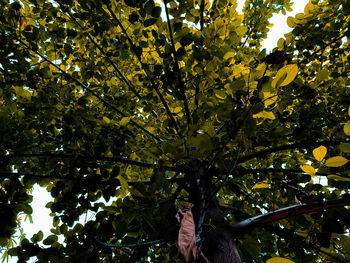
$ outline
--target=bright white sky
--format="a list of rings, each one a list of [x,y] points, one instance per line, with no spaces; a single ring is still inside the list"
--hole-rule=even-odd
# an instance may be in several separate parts
[[[52,218],[49,216],[50,210],[44,207],[52,199],[50,195],[45,188],[42,188],[37,185],[34,186],[33,194],[34,198],[32,203],[33,211],[32,217],[33,221],[32,225],[28,220],[22,224],[27,238],[29,239],[40,230],[44,232],[44,238],[50,235],[50,231],[52,224]],[[263,41],[263,46],[268,52],[277,46],[277,41],[286,33],[290,31],[290,29],[287,25],[286,21],[288,16],[294,16],[298,13],[303,13],[304,8],[308,0],[294,0],[293,11],[288,13],[285,17],[282,14],[276,15],[271,18],[271,21],[274,25],[270,30],[268,34],[268,38]],[[242,10],[245,0],[238,0],[238,10]],[[17,258],[13,258],[8,261],[11,263],[15,263]]]

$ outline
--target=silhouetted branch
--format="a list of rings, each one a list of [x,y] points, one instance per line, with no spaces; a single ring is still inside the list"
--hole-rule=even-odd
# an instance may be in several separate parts
[[[54,67],[64,75],[72,80],[82,87],[83,89],[87,91],[95,97],[99,99],[104,104],[115,111],[120,115],[123,117],[128,117],[127,115],[118,109],[109,102],[104,99],[99,95],[81,82],[69,74],[47,58],[43,55],[29,46],[20,39],[11,35],[12,34],[4,34],[20,42],[24,47],[38,55],[41,58],[47,62]],[[135,126],[140,129],[153,138],[159,142],[162,142],[162,139],[161,139],[149,131],[141,125],[134,121],[134,120],[130,119],[130,123],[131,123]]]
[[[142,96],[138,93],[134,87],[125,76],[114,62],[107,56],[106,55],[104,51],[96,41],[92,38],[91,34],[87,32],[87,35],[89,39],[95,46],[103,55],[104,56],[103,58],[107,60],[117,72],[120,76],[120,78],[129,88],[139,99],[142,99]],[[85,31],[86,29],[85,27],[80,24],[77,20],[63,4],[60,0],[56,0],[56,1],[60,6],[69,16],[81,29]],[[157,114],[153,110],[152,113],[157,118]],[[149,102],[145,101],[144,102],[144,103],[147,107],[148,103]]]
[[[25,153],[23,154],[15,154],[5,155],[1,156],[2,159],[6,159],[21,158],[25,157],[30,158],[36,158],[34,157],[43,158],[51,158],[70,159],[74,159],[84,161],[108,161],[127,164],[143,167],[148,168],[154,168],[158,164],[132,160],[120,157],[116,157],[94,156],[86,156],[69,154],[53,153]],[[165,166],[160,167],[165,170],[179,172],[184,172],[184,167]]]
[[[166,110],[167,114],[169,117],[175,129],[181,138],[182,137],[183,137],[180,132],[177,124],[172,113],[171,112],[169,107],[163,96],[160,91],[159,92],[158,86],[151,77],[149,73],[149,70],[147,69],[142,61],[141,56],[138,51],[135,45],[128,34],[126,30],[109,5],[107,0],[103,0],[103,1],[106,5],[108,10],[110,13],[112,17],[117,23],[122,30],[128,41],[131,47],[142,67],[145,72],[148,79],[150,80],[152,87],[156,92]]]
[[[326,141],[316,142],[312,141],[310,142],[306,142],[296,143],[285,145],[275,147],[267,149],[247,155],[239,158],[238,163],[242,163],[252,159],[264,156],[268,154],[285,150],[292,149],[306,149],[312,147],[317,147],[321,145],[326,146],[338,145],[342,142],[347,142],[345,141]]]
[[[187,99],[186,97],[184,84],[182,80],[181,73],[179,66],[179,63],[175,47],[175,45],[173,33],[169,16],[167,5],[167,0],[164,0],[164,4],[167,21],[172,47],[174,57],[175,61],[175,68],[177,72],[180,90],[181,95],[184,102],[185,114],[187,121],[187,125],[191,124],[191,119],[189,110],[188,105]],[[204,2],[204,1],[205,0],[201,1]]]
[[[316,202],[311,204],[297,205],[280,209],[272,212],[250,218],[247,219],[236,224],[231,226],[231,230],[235,233],[242,233],[254,227],[257,227],[263,224],[269,223],[296,216],[308,213],[320,211],[326,209],[341,207],[350,205],[350,198],[343,198],[345,199],[340,199],[322,202]]]

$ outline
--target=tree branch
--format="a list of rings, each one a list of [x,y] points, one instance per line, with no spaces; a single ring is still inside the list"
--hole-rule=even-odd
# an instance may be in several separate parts
[[[69,74],[51,61],[43,55],[29,46],[20,39],[11,35],[12,34],[4,34],[18,41],[27,49],[35,53],[36,54],[45,61],[47,62],[58,70],[64,75],[75,82],[95,97],[99,99],[104,104],[115,111],[120,115],[123,117],[128,117],[127,115],[118,109],[109,102],[104,99],[99,95],[81,82]],[[130,122],[135,126],[140,129],[153,138],[158,142],[162,142],[163,140],[158,137],[136,122],[130,118]]]
[[[320,211],[326,209],[341,207],[350,205],[350,198],[343,198],[345,199],[340,199],[323,202],[316,202],[311,204],[299,205],[284,208],[271,212],[261,215],[246,219],[230,227],[233,233],[243,233],[249,229],[260,226],[263,224],[270,223],[280,220],[300,215],[308,213]]]
[[[242,174],[249,174],[266,173],[306,173],[300,169],[286,169],[266,168],[262,168],[260,169],[250,169],[240,170],[239,173]],[[318,173],[317,171],[316,176],[326,176],[331,175],[331,173],[327,174],[328,173]],[[332,174],[334,174],[333,172]]]
[[[176,52],[174,38],[170,20],[167,5],[167,0],[164,0],[164,4],[167,21],[172,47],[174,57],[175,61],[175,68],[177,72],[180,90],[181,95],[184,102],[185,114],[187,122],[188,125],[192,123],[188,106],[187,98],[186,97],[184,84],[182,80],[181,73],[179,66],[179,64]],[[204,0],[201,1],[204,2]]]
[[[156,92],[166,110],[167,114],[169,117],[176,131],[180,137],[183,137],[180,132],[177,124],[172,113],[171,112],[169,107],[163,96],[158,88],[158,86],[151,77],[148,69],[147,69],[142,61],[141,56],[137,50],[135,45],[128,34],[126,30],[109,5],[107,0],[103,0],[106,6],[112,17],[117,23],[122,30],[128,41],[132,49],[146,74],[147,77],[151,83],[152,87]]]
[[[204,14],[205,0],[202,0],[200,6],[200,31],[203,31],[204,25]]]
[[[29,153],[26,153],[22,154],[17,154],[5,155],[1,156],[3,160],[4,159],[8,159],[21,158],[25,157],[32,158],[38,157],[39,158],[54,158],[69,159],[73,159],[85,161],[95,161],[99,160],[104,161],[108,161],[121,163],[133,165],[148,168],[154,168],[157,164],[139,161],[127,159],[125,158],[116,157],[94,156],[85,156],[69,154],[53,153],[35,153],[31,154]],[[183,172],[186,170],[183,167],[165,166],[160,167],[168,171]]]
[[[321,142],[306,142],[296,143],[285,145],[275,147],[267,149],[241,157],[238,159],[238,163],[242,163],[252,159],[264,156],[268,154],[280,151],[291,149],[303,148],[304,149],[312,147],[316,147],[321,145],[326,146],[338,145],[339,144],[344,141],[325,141]]]
[[[125,76],[114,62],[108,57],[106,55],[104,51],[96,41],[92,38],[91,34],[87,32],[87,35],[89,39],[95,46],[103,55],[104,56],[103,58],[107,60],[117,72],[120,75],[121,79],[137,97],[137,98],[142,99],[142,96],[138,93],[134,87]],[[80,24],[77,20],[63,4],[60,0],[56,0],[56,1],[60,6],[62,10],[66,12],[73,21],[85,32],[86,28]],[[152,110],[152,114],[156,117],[158,116],[154,110]],[[146,106],[148,106],[148,102],[147,101],[143,101]]]
[[[14,177],[20,178],[18,177],[25,176],[40,179],[62,180],[76,181],[82,183],[86,183],[91,184],[93,183],[103,185],[112,185],[119,186],[121,185],[118,179],[113,179],[102,181],[104,180],[99,180],[102,178],[95,178],[93,179],[81,177],[66,176],[52,175],[37,174],[21,172],[0,171],[0,178],[8,178],[10,179]],[[153,183],[154,182],[147,180],[143,180],[145,181],[127,181],[128,185],[132,186],[139,183],[148,185]],[[183,178],[170,178],[165,180],[169,182],[183,183]],[[179,191],[183,188],[178,187]]]

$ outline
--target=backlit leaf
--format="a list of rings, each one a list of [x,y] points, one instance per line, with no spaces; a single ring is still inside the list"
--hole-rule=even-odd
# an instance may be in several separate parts
[[[308,165],[303,165],[301,169],[306,173],[312,176],[312,177],[316,175],[316,171],[312,166]]]
[[[298,72],[298,66],[295,64],[290,64],[283,67],[277,72],[276,77],[273,81],[272,84],[272,86],[276,88],[288,85],[289,84],[294,80]]]
[[[130,117],[123,117],[120,122],[120,125],[124,126],[129,123],[130,119]]]
[[[313,150],[313,154],[316,160],[321,162],[324,158],[327,153],[327,148],[321,145],[317,148]]]
[[[346,158],[341,156],[334,156],[336,157],[332,157],[326,160],[325,165],[329,167],[339,167],[344,165],[348,162],[350,161]]]
[[[263,183],[259,183],[255,184],[252,188],[252,189],[256,189],[269,188],[269,184]]]
[[[271,258],[266,261],[266,263],[294,263],[294,262],[288,259],[280,257],[273,257],[275,258]]]

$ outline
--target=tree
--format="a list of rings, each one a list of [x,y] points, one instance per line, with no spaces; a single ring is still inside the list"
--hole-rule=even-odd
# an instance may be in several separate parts
[[[287,0],[247,0],[242,15],[237,14],[235,0],[195,1],[191,0],[159,2],[130,0],[117,1],[105,0],[56,0],[52,1],[36,0],[8,1],[2,0],[0,6],[0,83],[0,121],[1,125],[0,168],[1,247],[6,248],[5,256],[18,256],[18,262],[25,262],[32,256],[40,262],[241,262],[349,262],[350,238],[348,157],[350,152],[349,89],[350,54],[348,46],[350,7],[348,1],[311,0],[303,13],[287,19],[292,31],[280,39],[274,53],[268,54],[261,48],[261,40],[266,39],[271,15],[291,9],[292,3]],[[55,201],[47,203],[52,212],[53,223],[50,236],[40,232],[32,237],[21,235],[19,244],[15,243],[14,234],[20,227],[19,215],[32,214],[30,190],[36,183],[48,190]]]

